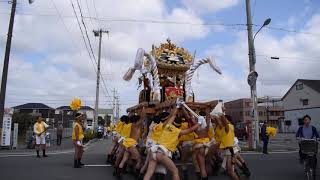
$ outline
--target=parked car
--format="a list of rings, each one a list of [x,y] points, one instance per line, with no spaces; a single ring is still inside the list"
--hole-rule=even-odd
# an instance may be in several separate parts
[[[246,123],[242,122],[239,122],[235,123],[235,135],[238,139],[242,140],[246,140],[248,137],[248,133]]]

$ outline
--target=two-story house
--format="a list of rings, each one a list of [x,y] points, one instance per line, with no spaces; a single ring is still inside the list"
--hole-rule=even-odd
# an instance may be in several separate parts
[[[62,122],[64,125],[64,127],[72,127],[72,124],[74,120],[74,113],[71,109],[70,106],[61,106],[55,109],[55,121],[58,122]],[[93,129],[94,110],[94,109],[88,106],[81,106],[80,110],[77,111],[85,115],[84,127],[87,129]]]
[[[282,98],[285,111],[285,123],[289,127],[288,131],[296,131],[303,122],[302,117],[307,114],[312,117],[312,125],[313,125],[320,129],[320,80],[316,80],[298,79],[291,87],[287,92]]]

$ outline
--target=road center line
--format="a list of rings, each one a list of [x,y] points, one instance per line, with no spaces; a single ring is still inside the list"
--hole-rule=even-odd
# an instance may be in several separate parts
[[[98,164],[94,165],[83,165],[86,167],[110,167],[113,165],[107,164]]]

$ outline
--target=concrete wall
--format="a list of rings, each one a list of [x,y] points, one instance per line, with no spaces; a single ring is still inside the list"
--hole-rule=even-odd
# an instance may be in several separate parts
[[[298,119],[303,117],[304,115],[308,114],[312,119],[311,124],[315,126],[319,131],[320,129],[320,108],[316,108],[312,109],[304,109],[300,110],[286,111],[285,114],[285,120],[290,120],[292,124],[291,125],[288,130],[290,132],[296,132],[299,126],[298,121]]]

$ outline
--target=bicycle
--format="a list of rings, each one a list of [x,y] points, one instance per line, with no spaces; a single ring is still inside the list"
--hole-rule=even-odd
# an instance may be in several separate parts
[[[300,139],[300,149],[303,156],[303,160],[304,170],[306,177],[307,180],[314,180],[316,179],[316,175],[317,157],[318,147],[318,143],[316,139],[302,139],[304,138]]]

